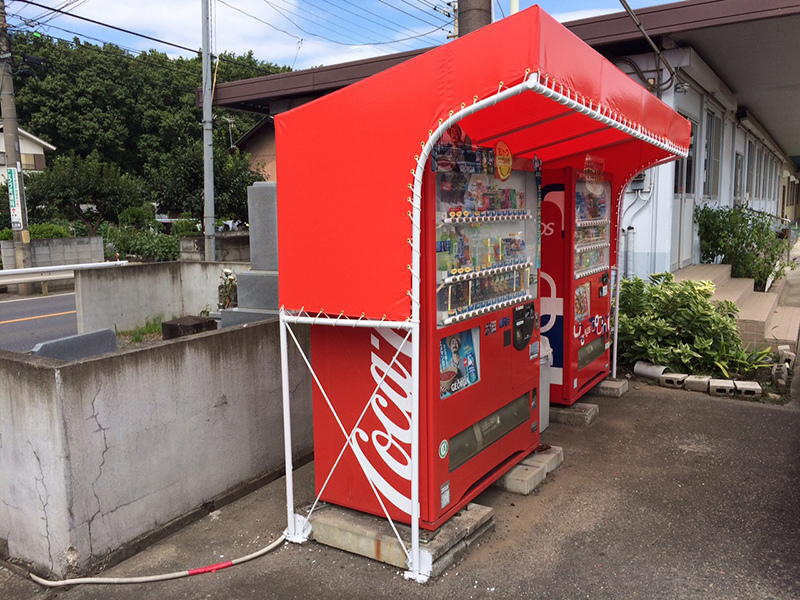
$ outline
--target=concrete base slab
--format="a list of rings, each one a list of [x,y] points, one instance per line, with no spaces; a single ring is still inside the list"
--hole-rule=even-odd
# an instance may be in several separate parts
[[[599,413],[599,409],[597,405],[584,403],[576,403],[568,407],[551,405],[550,410],[550,421],[570,425],[575,425],[583,427],[588,427],[593,423]]]
[[[544,480],[548,472],[546,465],[540,464],[518,464],[497,480],[494,485],[499,488],[509,492],[524,495],[530,495]]]
[[[546,469],[547,474],[551,473],[563,463],[564,457],[563,448],[556,446],[542,446],[540,450],[535,451],[520,462],[520,465],[531,467],[541,466]]]
[[[405,552],[386,519],[333,505],[324,505],[316,509],[310,520],[312,527],[311,537],[319,543],[373,559],[403,569],[407,568]],[[420,530],[420,558],[422,565],[421,571],[435,577],[458,562],[472,545],[495,527],[493,516],[495,510],[478,504],[470,503],[449,520],[435,532]],[[410,549],[411,531],[409,526],[395,523],[406,548]]]
[[[593,395],[605,397],[614,397],[618,398],[628,392],[628,379],[613,379],[609,377],[598,383],[589,393]]]
[[[709,387],[710,377],[706,376],[689,375],[683,382],[684,388],[691,391],[695,391],[704,393],[708,393]]]

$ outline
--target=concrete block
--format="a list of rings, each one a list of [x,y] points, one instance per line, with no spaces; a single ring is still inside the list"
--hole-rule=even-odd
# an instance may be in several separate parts
[[[95,331],[66,337],[37,344],[30,352],[38,356],[53,358],[65,361],[72,361],[116,351],[117,347],[116,333],[110,329],[103,329]]]
[[[522,460],[519,464],[524,466],[533,467],[541,466],[545,468],[548,474],[556,469],[563,463],[564,457],[563,448],[555,446],[541,446],[541,450],[535,451]]]
[[[730,397],[735,395],[736,389],[732,380],[712,379],[709,382],[709,394],[713,396],[724,396]]]
[[[684,388],[691,391],[695,391],[704,393],[708,393],[709,389],[709,383],[711,378],[707,376],[703,376],[689,375],[683,382]]]
[[[589,393],[593,395],[605,397],[613,397],[618,398],[624,395],[628,390],[628,379],[613,379],[609,377],[599,382],[595,387],[591,389]]]
[[[407,569],[405,555],[386,519],[332,505],[328,505],[317,509],[310,518],[313,539],[320,543],[382,562],[401,569]],[[461,559],[468,549],[486,534],[494,529],[493,509],[471,503],[458,512],[435,532],[420,530],[420,559],[423,573],[436,577]],[[410,546],[411,530],[407,525],[396,523],[397,529],[406,546]]]
[[[594,421],[599,413],[599,409],[597,405],[584,403],[576,403],[569,407],[550,405],[550,422],[586,427],[590,426]]]
[[[793,369],[796,357],[796,354],[788,350],[789,346],[780,346],[778,354],[779,354],[779,362],[786,364],[789,370],[792,371]]]
[[[784,386],[788,380],[788,366],[783,362],[773,365],[771,373],[772,382],[778,385],[778,381],[782,381]]]
[[[734,382],[736,389],[736,395],[744,397],[760,397],[762,394],[762,389],[759,383],[746,381],[736,381]]]
[[[277,184],[273,182],[257,182],[248,188],[248,214],[250,233],[250,261],[252,270],[278,271],[277,220]]]
[[[547,468],[546,464],[536,463],[534,464],[518,464],[497,480],[494,485],[506,491],[523,495],[529,495],[540,485],[547,475]]]
[[[185,316],[177,319],[162,322],[162,340],[168,340],[217,329],[217,322],[213,319],[205,317],[195,316]]]
[[[684,386],[684,382],[688,375],[689,374],[668,373],[664,373],[659,377],[660,385],[663,387],[682,389]]]
[[[238,274],[238,307],[243,308],[249,308],[278,310],[280,306],[278,297],[279,283],[277,271],[258,271],[252,270]]]
[[[785,344],[783,345],[778,345],[777,347],[777,351],[779,355],[784,352],[790,352],[791,350],[790,346]]]

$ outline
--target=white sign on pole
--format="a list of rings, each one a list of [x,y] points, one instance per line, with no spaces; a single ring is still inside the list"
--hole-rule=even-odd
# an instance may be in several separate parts
[[[12,229],[20,231],[23,227],[23,221],[20,207],[21,201],[20,197],[18,171],[14,166],[7,169],[8,178],[7,176],[10,211]]]

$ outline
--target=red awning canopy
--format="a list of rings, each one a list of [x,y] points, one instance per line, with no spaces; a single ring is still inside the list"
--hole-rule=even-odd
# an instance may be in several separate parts
[[[642,88],[538,7],[533,7],[308,104],[276,116],[280,303],[288,310],[403,321],[411,316],[412,221],[410,217],[415,179],[421,178],[418,162],[449,121],[457,120],[474,144],[491,147],[501,138],[516,157],[542,159],[545,168],[583,167],[588,155],[599,161],[620,187],[641,170],[687,153],[690,137],[690,123]]]

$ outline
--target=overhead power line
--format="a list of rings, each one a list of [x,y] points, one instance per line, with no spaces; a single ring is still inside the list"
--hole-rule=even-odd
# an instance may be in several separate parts
[[[26,4],[46,9],[74,18],[131,35],[160,43],[172,47],[197,54],[198,50],[176,44],[150,36],[112,25],[55,8],[51,8],[30,0],[17,0]]]
[[[199,54],[199,50],[190,48],[130,30],[122,28],[85,17],[60,10],[50,8],[30,0],[16,0],[26,4],[49,9],[65,15],[71,17],[137,37],[150,40],[195,54]],[[222,56],[215,56],[214,58],[226,63],[235,65],[253,70],[260,73],[270,75],[275,73],[272,71],[244,63],[239,62]],[[56,26],[39,23],[39,24],[47,27],[51,27],[89,39],[93,39],[90,36],[70,31]],[[39,22],[34,19],[27,19],[33,22]],[[102,42],[117,45],[110,42]],[[96,41],[102,41],[95,38]],[[20,16],[21,19],[26,19]]]

